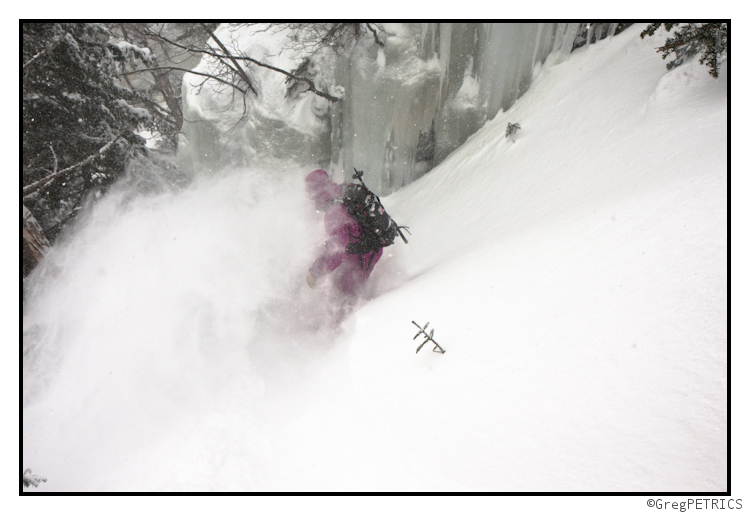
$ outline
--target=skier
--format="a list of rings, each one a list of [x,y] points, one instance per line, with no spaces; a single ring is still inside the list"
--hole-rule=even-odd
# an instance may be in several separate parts
[[[344,298],[353,298],[361,290],[383,253],[382,246],[356,249],[356,245],[361,242],[368,231],[350,212],[344,202],[346,188],[354,185],[337,184],[332,181],[325,170],[318,169],[309,174],[305,179],[307,195],[315,202],[316,209],[325,210],[324,221],[327,237],[323,251],[310,268],[307,277],[308,284],[312,289],[320,277],[330,273],[334,289]],[[364,253],[354,253],[357,249]]]

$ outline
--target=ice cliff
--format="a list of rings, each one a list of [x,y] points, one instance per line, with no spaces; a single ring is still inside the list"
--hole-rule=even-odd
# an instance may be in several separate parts
[[[210,173],[226,167],[256,167],[282,169],[305,167],[325,167],[340,181],[355,168],[365,170],[365,182],[379,194],[387,194],[411,182],[435,166],[501,110],[506,110],[522,95],[543,68],[567,59],[575,44],[606,36],[600,25],[598,34],[581,24],[529,23],[429,23],[378,25],[377,38],[369,33],[337,53],[328,48],[314,50],[298,42],[306,37],[303,31],[280,27],[221,25],[215,34],[234,51],[270,65],[311,78],[317,89],[339,99],[336,103],[291,84],[284,74],[252,64],[243,65],[256,85],[257,94],[249,93],[243,98],[236,90],[186,74],[183,85],[183,103],[186,123],[179,153],[181,168],[189,174]],[[211,73],[215,64],[204,58],[195,71]],[[611,35],[615,24],[603,28]]]

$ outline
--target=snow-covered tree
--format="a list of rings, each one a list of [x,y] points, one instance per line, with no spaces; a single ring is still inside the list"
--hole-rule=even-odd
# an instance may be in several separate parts
[[[662,24],[668,33],[675,27],[674,37],[668,37],[663,46],[657,48],[664,60],[674,52],[674,59],[667,63],[667,70],[683,63],[686,58],[701,54],[699,62],[709,67],[709,74],[718,79],[720,65],[726,58],[729,49],[728,30],[728,23],[653,23],[641,32],[640,37],[653,36]]]
[[[114,40],[110,31],[98,23],[24,23],[22,27],[22,120],[23,124],[22,159],[23,204],[31,211],[49,240],[53,242],[59,232],[74,216],[89,193],[99,195],[125,170],[129,160],[145,150],[144,139],[135,133],[160,123],[144,109],[137,107],[143,96],[120,84],[117,75],[126,65],[137,60],[147,64],[150,59],[149,52],[126,42]]]

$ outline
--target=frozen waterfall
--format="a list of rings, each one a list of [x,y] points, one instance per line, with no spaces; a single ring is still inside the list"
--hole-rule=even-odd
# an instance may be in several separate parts
[[[417,23],[380,25],[383,46],[377,45],[372,37],[364,37],[340,56],[332,52],[313,54],[290,43],[290,30],[261,30],[222,25],[216,35],[232,43],[237,51],[285,70],[304,69],[318,89],[340,97],[336,103],[310,93],[294,94],[283,74],[251,64],[247,70],[258,85],[258,95],[249,94],[240,102],[231,90],[211,88],[187,74],[183,83],[183,95],[186,124],[180,151],[181,169],[192,174],[226,167],[249,166],[279,168],[326,167],[338,181],[348,177],[354,167],[365,171],[365,182],[379,194],[387,194],[418,178],[440,162],[497,113],[510,107],[528,88],[545,63],[550,65],[567,59],[583,28],[578,23]],[[211,63],[205,60],[197,67],[210,72]]]

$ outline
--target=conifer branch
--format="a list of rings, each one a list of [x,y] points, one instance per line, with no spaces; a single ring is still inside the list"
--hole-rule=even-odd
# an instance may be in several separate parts
[[[102,158],[123,135],[123,131],[102,147],[95,153],[89,156],[85,159],[60,171],[54,172],[50,175],[42,179],[40,179],[23,187],[24,199],[33,194],[33,192],[41,188],[51,181],[68,173],[89,164],[97,158]]]
[[[65,38],[69,34],[68,30],[61,35],[57,38],[49,43],[45,48],[31,58],[30,60],[23,64],[23,69],[25,69],[40,58],[48,53],[52,52]]]

